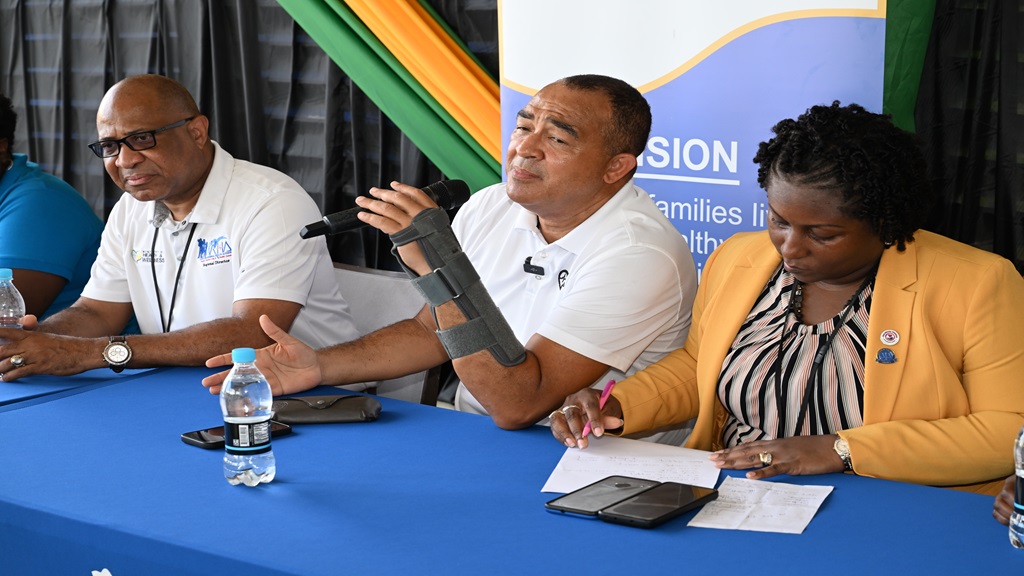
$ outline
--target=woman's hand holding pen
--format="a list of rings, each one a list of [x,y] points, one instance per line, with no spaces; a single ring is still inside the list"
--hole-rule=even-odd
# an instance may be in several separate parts
[[[589,421],[592,425],[594,435],[599,437],[608,429],[614,430],[623,426],[621,406],[615,396],[608,396],[603,408],[600,407],[600,392],[592,388],[586,388],[567,397],[561,408],[552,412],[549,417],[552,434],[559,442],[569,447],[587,448],[588,440],[582,433]]]

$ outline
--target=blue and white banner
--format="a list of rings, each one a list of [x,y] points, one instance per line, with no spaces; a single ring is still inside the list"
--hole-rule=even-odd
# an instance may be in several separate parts
[[[771,137],[771,127],[781,119],[798,115],[814,104],[857,102],[869,110],[881,111],[885,30],[885,0],[635,0],[503,0],[499,7],[501,70],[501,104],[503,139],[507,143],[518,112],[541,87],[564,76],[594,72],[620,78],[638,87],[652,105],[654,121],[646,151],[640,156],[636,182],[649,193],[687,239],[700,272],[709,253],[733,233],[765,228],[764,192],[758,187],[753,157],[760,142]]]

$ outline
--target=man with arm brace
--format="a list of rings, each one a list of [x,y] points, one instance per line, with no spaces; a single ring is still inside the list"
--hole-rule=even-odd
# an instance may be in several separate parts
[[[534,425],[560,404],[560,395],[641,369],[683,343],[697,281],[693,261],[685,242],[646,194],[631,181],[650,129],[650,108],[637,90],[616,79],[589,75],[565,78],[543,88],[519,114],[506,159],[507,182],[480,191],[463,207],[450,228],[445,214],[417,188],[394,182],[391,190],[372,188],[372,198],[359,198],[360,219],[391,235],[401,260],[428,303],[415,318],[379,330],[356,341],[317,351],[291,341],[266,319],[260,323],[278,344],[259,351],[258,363],[280,395],[322,384],[339,384],[397,377],[438,365],[451,357],[461,383],[456,399],[457,409],[490,414],[499,426],[511,429]],[[224,376],[215,374],[203,383],[216,393]],[[226,365],[227,355],[211,359],[209,366]]]

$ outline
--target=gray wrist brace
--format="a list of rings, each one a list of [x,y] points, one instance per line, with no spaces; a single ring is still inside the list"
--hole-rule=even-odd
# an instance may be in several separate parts
[[[487,349],[498,362],[505,366],[515,366],[525,360],[525,350],[484,287],[475,269],[457,241],[446,213],[437,207],[417,213],[408,227],[389,236],[394,245],[392,252],[412,279],[413,284],[431,307],[431,311],[451,299],[468,319],[466,323],[444,330],[438,330],[437,334],[449,357],[454,359]],[[401,261],[397,248],[411,242],[417,242],[427,262],[435,271],[420,277]]]

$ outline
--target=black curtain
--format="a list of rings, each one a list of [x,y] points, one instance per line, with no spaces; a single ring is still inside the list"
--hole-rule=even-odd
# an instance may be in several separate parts
[[[1024,0],[938,0],[919,93],[915,121],[928,158],[937,204],[930,217],[929,228],[937,232],[999,254],[1013,261],[1019,270],[1024,271],[1024,97]]]
[[[144,73],[164,74],[176,79],[192,92],[201,110],[211,119],[211,136],[235,157],[271,166],[291,175],[304,187],[325,214],[356,206],[353,199],[373,186],[396,180],[425,186],[444,175],[402,134],[273,0],[110,0],[93,2],[0,0],[0,91],[12,98],[20,118],[13,148],[73,185],[104,219],[121,194],[107,178],[101,162],[85,146],[96,139],[95,112],[106,89],[123,77]],[[495,77],[497,72],[497,1],[438,0],[430,2]],[[370,228],[335,236],[328,241],[334,260],[380,268],[396,268],[387,238]]]

